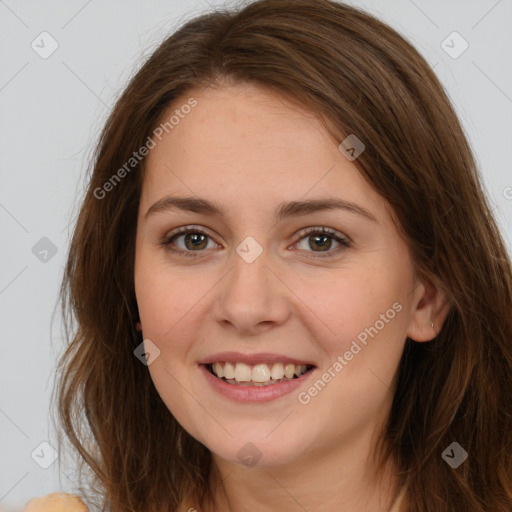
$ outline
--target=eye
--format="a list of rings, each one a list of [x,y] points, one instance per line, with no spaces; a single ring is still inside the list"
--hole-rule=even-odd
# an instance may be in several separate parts
[[[299,233],[300,238],[296,245],[298,244],[299,249],[307,252],[320,253],[327,253],[325,254],[314,254],[313,257],[329,257],[337,254],[342,250],[350,247],[350,243],[348,239],[339,234],[334,230],[323,226],[321,227],[313,227],[307,228]],[[338,245],[332,251],[333,243]]]
[[[161,243],[166,249],[174,253],[178,253],[185,256],[194,257],[199,256],[198,252],[202,252],[203,249],[207,249],[214,248],[218,246],[212,239],[208,233],[202,229],[191,226],[186,226],[177,229],[163,239]],[[174,249],[173,246],[178,247],[178,249]],[[212,245],[208,246],[210,241]]]
[[[184,226],[175,230],[161,240],[160,244],[166,248],[170,252],[189,257],[197,257],[206,249],[212,249],[220,246],[214,242],[211,236],[204,230],[198,227],[190,226]],[[343,249],[350,247],[350,243],[348,239],[334,230],[326,227],[312,227],[302,230],[299,234],[299,240],[293,245],[299,245],[299,249],[304,252],[321,253],[327,254],[313,254],[313,257],[327,257],[336,255]],[[333,244],[337,244],[332,251]]]

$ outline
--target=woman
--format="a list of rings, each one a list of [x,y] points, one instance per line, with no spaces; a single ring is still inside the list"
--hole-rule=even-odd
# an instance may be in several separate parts
[[[221,11],[194,19],[162,43],[129,84],[114,109],[101,136],[94,168],[72,241],[62,291],[65,311],[75,316],[79,325],[63,358],[58,389],[59,411],[65,433],[91,472],[91,491],[82,495],[89,505],[112,511],[233,511],[244,510],[504,512],[512,509],[512,385],[511,263],[484,195],[471,150],[441,84],[419,53],[391,28],[355,8],[325,0],[259,0],[236,12]]]

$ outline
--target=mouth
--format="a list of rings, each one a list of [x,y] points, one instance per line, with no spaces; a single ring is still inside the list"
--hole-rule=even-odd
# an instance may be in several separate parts
[[[203,364],[209,373],[218,379],[230,385],[257,387],[271,386],[299,379],[313,370],[316,366],[309,364],[297,364],[290,362],[259,363],[252,365],[241,362],[217,361],[216,362]]]

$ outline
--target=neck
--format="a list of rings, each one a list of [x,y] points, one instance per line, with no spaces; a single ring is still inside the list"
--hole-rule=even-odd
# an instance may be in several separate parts
[[[359,431],[357,439],[346,439],[343,445],[328,451],[311,451],[289,464],[281,466],[260,466],[248,467],[213,456],[213,470],[211,474],[211,482],[214,498],[214,502],[201,508],[207,512],[242,512],[256,510],[265,510],[270,512],[288,510],[315,512],[389,512],[398,491],[397,466],[388,460],[383,471],[377,473],[376,467],[369,455],[376,446],[371,441],[372,435],[362,435]]]

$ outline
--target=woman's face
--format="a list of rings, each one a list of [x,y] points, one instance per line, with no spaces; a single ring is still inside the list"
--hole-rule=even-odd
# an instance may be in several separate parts
[[[415,282],[409,251],[397,232],[383,198],[372,189],[314,116],[290,105],[277,95],[251,85],[225,86],[193,92],[173,104],[165,120],[177,109],[179,115],[148,155],[137,225],[135,288],[150,374],[162,399],[180,424],[221,459],[248,464],[279,465],[333,453],[347,447],[366,446],[389,412],[393,394],[393,382],[407,335],[416,339],[428,337],[419,325],[426,319],[422,304],[423,284]],[[198,102],[193,108],[182,108],[191,96]]]

